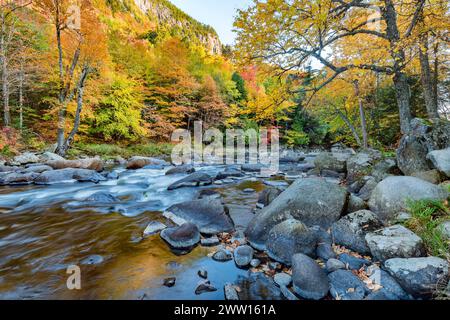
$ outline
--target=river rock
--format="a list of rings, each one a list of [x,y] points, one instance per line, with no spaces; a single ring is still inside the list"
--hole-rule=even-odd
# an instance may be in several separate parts
[[[275,274],[274,279],[274,281],[278,286],[283,287],[283,286],[287,287],[291,284],[292,280],[292,276],[286,273],[283,272]]]
[[[346,253],[342,253],[344,254],[339,255],[339,260],[344,263],[349,270],[360,270],[362,267],[371,265],[371,262],[363,258],[359,258]]]
[[[254,268],[256,268],[261,265],[261,260],[260,260],[256,258],[254,260],[253,258],[250,262],[250,266]]]
[[[234,225],[220,199],[206,198],[176,204],[168,208],[163,214],[163,215],[179,225],[187,221],[196,224],[202,234],[216,234],[222,232],[229,232],[234,230]]]
[[[358,211],[363,210],[368,208],[368,205],[364,200],[357,196],[353,194],[352,193],[349,197],[347,212],[350,213],[352,213]]]
[[[57,154],[50,152],[44,152],[38,156],[39,158],[39,162],[44,163],[51,161],[64,161],[65,159],[64,157],[60,156]]]
[[[329,274],[328,278],[330,282],[330,293],[335,299],[344,300],[363,300],[368,290],[364,283],[356,276],[352,272],[348,270],[338,270]]]
[[[438,184],[441,182],[441,178],[440,174],[437,170],[433,169],[433,170],[424,171],[416,172],[412,173],[411,176],[418,178],[431,183],[434,184]]]
[[[0,165],[0,173],[5,173],[14,172],[20,170],[20,168],[16,166],[12,166]]]
[[[345,159],[340,159],[334,154],[326,152],[322,153],[320,153],[314,160],[314,164],[316,169],[320,172],[323,170],[330,170],[335,171],[340,173],[344,173],[346,170],[346,163]]]
[[[450,240],[450,220],[449,220],[442,222],[437,228],[441,233],[444,238]]]
[[[226,283],[224,286],[224,292],[225,300],[234,301],[239,300],[239,298],[238,293],[234,285],[230,283]]]
[[[329,290],[329,282],[325,272],[312,258],[300,253],[294,255],[292,258],[292,274],[293,288],[298,295],[306,299],[317,300],[321,299],[327,295]]]
[[[254,164],[248,163],[244,164],[242,164],[241,168],[243,171],[250,172],[260,172],[265,166],[263,164],[257,163]]]
[[[233,258],[232,254],[227,250],[223,249],[216,251],[212,256],[213,260],[220,262],[224,262],[232,260]]]
[[[241,289],[238,293],[240,300],[282,300],[283,296],[279,287],[275,283],[272,278],[267,276],[260,272],[252,272],[245,276],[239,276],[236,285]]]
[[[402,137],[397,152],[397,158],[398,166],[405,175],[410,175],[415,172],[426,171],[432,169],[429,162],[427,160],[427,155],[432,151],[445,149],[450,147],[450,122],[444,119],[435,121],[432,124],[428,123],[424,120],[416,118],[411,121],[411,131]]]
[[[443,174],[450,178],[450,148],[445,148],[447,149],[440,150],[436,150],[429,153],[428,152],[427,159],[429,159],[433,164],[433,166]]]
[[[378,184],[378,182],[374,178],[370,176],[365,179],[365,182],[361,189],[360,189],[358,193],[358,197],[362,199],[364,201],[368,201],[370,198],[373,191],[376,187]]]
[[[97,172],[93,170],[83,169],[76,169],[69,168],[65,169],[60,169],[49,171],[44,172],[38,176],[35,180],[35,184],[48,184],[59,183],[72,180],[76,180],[80,182],[92,182],[97,183],[101,181],[105,181],[107,179],[101,175]]]
[[[21,185],[32,184],[39,175],[39,174],[32,172],[28,173],[12,172],[8,172],[0,174],[0,185]]]
[[[46,164],[56,170],[69,168],[76,169],[84,169],[93,170],[98,172],[103,171],[104,165],[103,166],[103,161],[99,158],[85,158],[87,159],[71,160],[56,160],[48,161]]]
[[[420,257],[418,258],[395,258],[387,260],[384,264],[385,269],[393,276],[405,291],[417,298],[430,298],[436,290],[438,284],[443,281],[448,277],[449,269],[449,265],[446,260],[436,257]]]
[[[267,254],[273,259],[287,265],[291,265],[292,256],[296,253],[302,253],[310,256],[315,257],[318,240],[315,232],[312,231],[301,222],[294,219],[288,219],[275,226],[270,231],[266,242]]]
[[[163,285],[167,287],[172,287],[174,286],[176,282],[176,278],[174,277],[169,277],[171,278],[167,278],[163,280]]]
[[[221,180],[226,179],[232,177],[242,177],[246,175],[240,170],[233,168],[227,168],[219,173],[218,173],[215,179],[217,180]]]
[[[352,156],[346,161],[347,176],[347,180],[350,184],[362,177],[371,173],[373,164],[377,161],[381,159],[381,153],[377,151],[373,150],[365,150],[354,155]]]
[[[389,300],[410,300],[411,298],[409,294],[407,294],[394,278],[387,272],[383,270],[378,267],[374,267],[372,268],[368,268],[367,273],[369,277],[373,284],[379,284],[382,288],[376,292],[381,292],[385,294],[385,296],[389,298]]]
[[[162,239],[166,241],[172,248],[179,249],[189,249],[193,247],[200,242],[200,234],[198,229],[196,225],[191,223],[186,223],[178,227],[168,228],[161,231],[160,235]]]
[[[382,221],[389,221],[395,218],[396,214],[407,209],[407,199],[416,200],[430,199],[439,200],[444,200],[448,197],[448,192],[439,186],[430,183],[414,177],[397,176],[395,177],[388,177],[377,185],[372,194],[369,202],[369,206],[372,211],[377,214]]]
[[[402,258],[419,257],[425,255],[425,250],[422,239],[408,229],[400,225],[395,225],[374,232],[368,233],[365,237],[368,246],[373,257],[381,262],[395,257]]]
[[[190,174],[195,172],[195,168],[192,165],[188,164],[184,164],[186,165],[177,166],[166,171],[165,175],[182,174]]]
[[[210,247],[219,245],[220,243],[220,241],[216,235],[206,238],[202,238],[201,241],[201,245],[206,247]]]
[[[214,287],[209,280],[205,280],[200,282],[195,291],[195,294],[198,295],[203,294],[201,293],[212,292],[217,291],[217,288]]]
[[[167,228],[168,227],[164,224],[158,221],[153,221],[149,223],[143,233],[143,236],[146,237],[156,234],[163,230]]]
[[[276,188],[265,188],[259,195],[257,204],[258,203],[263,205],[263,207],[264,207],[269,205],[274,199],[280,195],[282,191]]]
[[[22,172],[27,173],[32,173],[30,172],[37,173],[41,173],[47,171],[53,170],[53,168],[47,165],[31,165],[33,166],[28,166],[28,167],[22,170]]]
[[[398,167],[395,159],[388,158],[380,161],[373,166],[373,169],[371,174],[375,179],[378,183],[379,182],[391,175],[399,175],[400,171]]]
[[[339,244],[359,253],[364,254],[370,253],[369,247],[367,246],[365,237],[367,232],[372,232],[382,227],[383,225],[378,218],[373,212],[366,210],[362,210],[349,214],[333,224],[331,228],[331,233],[335,243]]]
[[[168,187],[168,190],[173,190],[184,187],[193,187],[198,186],[209,185],[213,183],[211,176],[205,173],[201,172],[195,172],[184,178],[172,184]]]
[[[109,193],[105,192],[97,192],[87,197],[84,201],[94,202],[101,203],[113,203],[119,201],[119,199],[113,195]]]
[[[104,258],[100,255],[91,255],[81,261],[80,264],[85,265],[96,265],[101,264],[104,260]]]
[[[13,163],[17,163],[19,165],[24,165],[32,163],[37,163],[39,162],[39,158],[34,154],[29,152],[26,152],[13,158]]]
[[[246,234],[252,246],[260,250],[264,249],[269,232],[274,226],[283,221],[292,218],[298,219],[308,226],[318,225],[327,229],[333,223],[339,219],[344,210],[347,200],[347,191],[343,188],[333,183],[327,182],[320,178],[307,178],[296,181],[275,199],[270,205],[265,208],[258,214],[254,218],[250,223],[246,231]]]
[[[329,259],[326,263],[326,269],[329,273],[342,269],[346,269],[346,267],[345,263],[339,260],[335,259]]]
[[[126,163],[126,168],[130,170],[135,170],[143,168],[148,165],[165,166],[169,164],[166,161],[159,159],[151,157],[134,156],[128,160],[127,165]]]
[[[234,260],[237,266],[242,268],[248,266],[252,260],[254,251],[253,250],[250,246],[246,245],[241,245],[234,250]]]

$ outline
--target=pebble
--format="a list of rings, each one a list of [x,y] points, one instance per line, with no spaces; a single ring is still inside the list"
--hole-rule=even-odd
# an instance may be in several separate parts
[[[205,280],[200,282],[195,291],[195,294],[198,295],[203,294],[201,293],[212,292],[217,291],[217,287],[216,289],[213,285],[212,286],[209,280]]]
[[[261,261],[260,260],[255,258],[256,259],[252,259],[250,262],[250,266],[252,266],[254,268],[258,267],[261,263]]]
[[[175,277],[172,277],[164,279],[163,284],[164,286],[168,287],[172,287],[174,286],[176,282],[176,278]]]
[[[204,279],[207,279],[208,275],[208,273],[206,269],[202,268],[199,270],[197,271],[199,272],[197,272],[200,277]]]

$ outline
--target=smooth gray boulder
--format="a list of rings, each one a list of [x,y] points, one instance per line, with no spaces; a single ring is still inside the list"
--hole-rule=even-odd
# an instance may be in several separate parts
[[[366,234],[365,238],[368,246],[370,249],[371,254],[377,261],[384,261],[393,258],[401,258],[420,257],[425,255],[426,251],[422,239],[410,230],[401,225],[395,225]]]
[[[186,165],[177,166],[172,168],[167,171],[166,171],[165,175],[182,174],[190,174],[195,172],[195,168],[192,165],[188,164],[184,164]]]
[[[438,170],[433,169],[433,170],[424,171],[416,172],[412,173],[411,176],[418,178],[431,183],[434,184],[439,184],[441,181],[441,176]]]
[[[379,285],[383,287],[376,292],[383,292],[387,296],[391,297],[394,300],[411,300],[411,296],[407,293],[405,291],[395,279],[387,272],[375,265],[370,266],[372,267],[367,268],[366,272],[373,284]]]
[[[39,162],[44,163],[50,161],[61,161],[65,160],[65,158],[54,153],[48,151],[38,155],[39,159]]]
[[[331,228],[331,233],[335,243],[339,244],[359,253],[364,254],[370,253],[369,247],[367,246],[365,237],[367,233],[377,230],[383,226],[383,225],[378,218],[373,212],[366,210],[362,210],[349,214],[333,224]]]
[[[167,242],[172,248],[179,249],[189,249],[193,247],[200,242],[200,234],[198,229],[196,225],[191,223],[186,223],[178,227],[168,228],[161,231],[160,234],[161,238]]]
[[[190,222],[196,224],[202,234],[209,234],[213,235],[222,232],[229,232],[234,230],[234,224],[227,211],[220,199],[208,198],[199,199],[176,204],[168,208],[163,214],[166,217],[170,219],[177,224],[180,225],[186,222]]]
[[[395,258],[387,260],[384,264],[385,269],[393,276],[405,291],[417,298],[431,298],[436,291],[438,285],[445,281],[449,273],[449,265],[446,260],[436,257],[421,257],[417,258]]]
[[[396,216],[398,212],[407,210],[407,200],[422,200],[426,199],[441,200],[445,200],[449,193],[441,187],[417,178],[405,176],[396,176],[394,177],[389,177],[379,183],[374,190],[369,201],[369,207],[384,223],[393,220]]]
[[[82,169],[93,170],[99,172],[103,171],[104,165],[103,161],[99,158],[84,158],[86,159],[70,160],[52,160],[47,162],[46,164],[56,170],[69,168],[72,169]]]
[[[330,282],[330,293],[335,299],[340,300],[362,300],[369,291],[365,284],[355,275],[351,271],[347,270],[337,270],[327,275]]]
[[[299,253],[292,256],[292,277],[293,287],[296,293],[303,298],[313,300],[320,300],[328,294],[329,290],[329,281],[326,273],[313,259],[303,254]]]
[[[150,165],[163,166],[169,165],[170,164],[165,161],[157,158],[150,157],[134,156],[128,160],[126,164],[126,168],[130,170],[135,170],[143,168]]]
[[[297,253],[301,253],[315,258],[318,240],[315,232],[307,227],[300,221],[293,219],[288,219],[273,227],[270,231],[266,242],[267,254],[273,259],[287,265],[291,265],[292,256]]]
[[[352,213],[358,211],[363,210],[368,208],[368,205],[364,200],[357,196],[353,194],[352,193],[349,197],[347,212],[350,213]]]
[[[346,170],[346,163],[345,159],[341,159],[335,154],[327,152],[323,152],[316,156],[314,160],[314,164],[316,169],[320,172],[323,170],[331,170],[340,173],[344,173]]]
[[[378,184],[378,183],[374,177],[369,176],[367,177],[366,177],[364,185],[362,186],[357,195],[358,197],[364,201],[368,201],[370,198],[374,189],[375,189]]]
[[[347,175],[347,180],[350,184],[364,176],[370,174],[372,170],[372,167],[376,161],[381,159],[381,153],[378,151],[368,149],[370,150],[365,150],[357,153],[349,158],[346,163]]]
[[[34,173],[41,173],[47,171],[53,170],[53,168],[47,165],[31,165],[33,166],[29,166],[21,171],[24,173],[29,173],[33,172]]]
[[[184,178],[179,180],[172,184],[168,187],[168,190],[173,190],[184,187],[192,187],[208,185],[212,184],[212,177],[205,173],[201,172],[195,172]]]
[[[97,183],[101,181],[105,181],[106,178],[97,172],[93,170],[83,169],[76,169],[68,168],[66,169],[60,169],[49,171],[44,172],[37,177],[34,181],[37,184],[51,184],[65,182],[73,180],[76,180],[80,182],[92,182]]]
[[[234,259],[235,262],[238,267],[242,268],[248,266],[253,258],[254,249],[247,245],[241,245],[236,248],[233,253]]]
[[[313,226],[317,225],[328,229],[333,223],[339,219],[341,215],[345,210],[348,192],[340,186],[326,181],[320,178],[305,178],[296,181],[276,198],[273,202],[253,218],[245,232],[252,246],[260,250],[264,250],[269,231],[276,225],[288,219],[293,218],[301,221],[308,226]]]
[[[439,150],[435,150],[427,154],[427,159],[431,161],[436,169],[450,178],[450,148],[445,148],[447,149]]]

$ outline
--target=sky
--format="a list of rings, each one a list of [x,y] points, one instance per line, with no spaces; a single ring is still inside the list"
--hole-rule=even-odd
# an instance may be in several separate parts
[[[236,35],[232,32],[234,19],[237,9],[245,9],[253,2],[250,0],[168,0],[186,13],[197,20],[213,27],[219,35],[221,42],[225,44],[233,44]]]

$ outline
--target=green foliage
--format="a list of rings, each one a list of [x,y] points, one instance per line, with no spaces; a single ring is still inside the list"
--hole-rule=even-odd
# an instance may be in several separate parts
[[[448,259],[450,258],[450,241],[444,237],[441,231],[438,227],[441,223],[450,219],[450,209],[447,201],[443,202],[434,200],[421,200],[419,201],[409,201],[407,202],[412,218],[405,223],[407,227],[419,235],[423,240],[426,248],[431,255],[438,256]]]
[[[245,81],[239,73],[235,72],[234,72],[231,79],[234,82],[239,93],[239,100],[247,100],[248,94],[247,90],[245,86]]]
[[[95,112],[95,117],[91,133],[99,135],[106,141],[126,139],[132,141],[136,140],[145,134],[141,117],[141,110],[143,107],[141,94],[137,83],[122,76],[116,76],[112,84],[105,97],[101,102]]]

